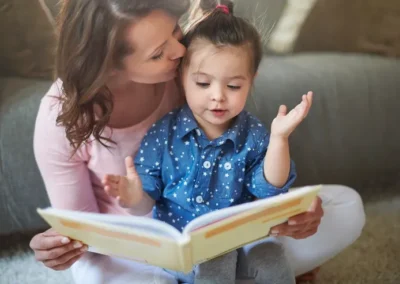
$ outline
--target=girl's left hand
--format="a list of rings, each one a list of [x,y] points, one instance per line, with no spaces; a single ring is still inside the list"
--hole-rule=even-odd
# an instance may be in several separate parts
[[[294,109],[287,113],[287,108],[285,105],[281,105],[279,109],[277,117],[273,121],[271,127],[271,136],[279,137],[288,138],[290,135],[303,120],[307,116],[312,104],[313,94],[312,92],[308,92],[308,94],[302,96],[302,102],[295,107]]]
[[[288,222],[282,224],[271,228],[270,236],[287,236],[291,237],[295,239],[303,239],[313,235],[317,232],[319,226],[322,218],[324,214],[322,206],[322,200],[318,196],[313,202],[307,212],[291,217]]]

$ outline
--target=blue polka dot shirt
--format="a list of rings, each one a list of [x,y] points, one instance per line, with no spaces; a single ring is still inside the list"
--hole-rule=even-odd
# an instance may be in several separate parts
[[[181,231],[193,219],[208,212],[251,201],[255,198],[266,198],[287,192],[296,177],[295,165],[292,161],[289,177],[285,185],[281,188],[277,188],[266,181],[263,168],[265,156],[269,141],[269,133],[259,120],[246,111],[242,111],[237,117],[231,127],[220,138],[210,141],[198,125],[189,107],[185,106],[169,113],[151,127],[142,142],[139,150],[135,158],[135,166],[143,184],[143,188],[156,202],[153,212],[154,218],[164,221]]]

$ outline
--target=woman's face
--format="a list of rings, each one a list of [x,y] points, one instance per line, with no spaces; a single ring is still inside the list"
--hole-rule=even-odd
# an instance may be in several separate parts
[[[123,69],[117,71],[117,75],[132,81],[139,83],[152,84],[169,81],[177,76],[177,68],[180,63],[180,59],[184,56],[186,49],[180,42],[182,36],[182,32],[176,20],[179,20],[160,10],[156,10],[128,27],[125,36],[126,42],[133,48],[133,52],[123,59]]]

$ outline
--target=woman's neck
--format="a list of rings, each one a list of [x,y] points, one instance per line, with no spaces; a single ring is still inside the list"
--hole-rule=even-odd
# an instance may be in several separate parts
[[[116,84],[113,82],[107,85],[112,95],[114,106],[108,126],[115,128],[126,128],[140,123],[148,118],[156,110],[157,110],[162,100],[165,89],[165,83],[159,84],[142,84],[130,81],[125,82],[120,82],[120,84]]]

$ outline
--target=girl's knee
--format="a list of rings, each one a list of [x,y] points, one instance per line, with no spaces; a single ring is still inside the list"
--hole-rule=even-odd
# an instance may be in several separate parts
[[[286,284],[291,283],[295,283],[294,278],[294,274],[286,257],[283,246],[279,243],[275,242],[266,242],[254,247],[249,250],[247,257],[250,273],[255,279],[257,283],[284,283]]]
[[[286,265],[286,261],[284,249],[281,243],[277,242],[265,242],[253,247],[248,251],[247,255],[247,259],[249,266],[267,266],[271,267],[271,265],[277,266],[281,263]]]

